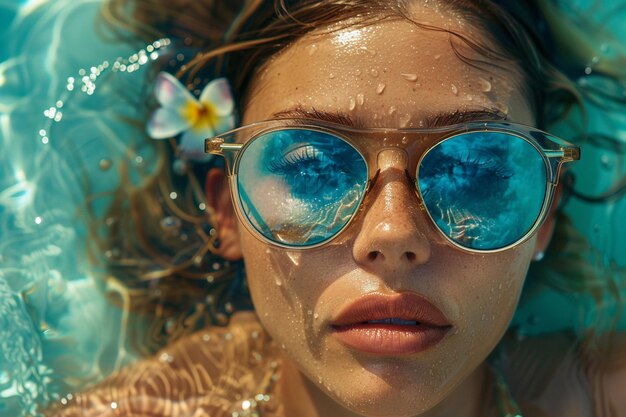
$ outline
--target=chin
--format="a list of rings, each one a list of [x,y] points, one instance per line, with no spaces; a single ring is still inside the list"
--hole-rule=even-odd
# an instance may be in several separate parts
[[[367,417],[409,417],[419,415],[435,407],[443,398],[446,390],[431,379],[425,377],[420,385],[415,383],[421,373],[413,371],[408,374],[406,369],[395,374],[391,374],[397,366],[392,365],[385,379],[363,368],[360,372],[354,372],[339,379],[337,389],[333,389],[330,385],[323,384],[319,387],[342,406],[351,411]],[[428,384],[437,384],[433,386]]]

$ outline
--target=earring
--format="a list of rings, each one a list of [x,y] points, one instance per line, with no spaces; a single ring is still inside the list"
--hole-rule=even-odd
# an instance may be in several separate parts
[[[542,251],[536,253],[533,259],[533,261],[537,262],[541,261],[544,257],[545,253]]]

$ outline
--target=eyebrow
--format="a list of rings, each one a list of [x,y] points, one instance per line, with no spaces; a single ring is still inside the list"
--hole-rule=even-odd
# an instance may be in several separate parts
[[[424,118],[422,127],[427,128],[433,128],[447,126],[462,123],[480,121],[500,121],[509,119],[507,114],[496,108],[482,108],[471,110],[456,110],[448,112],[443,112]],[[367,125],[363,119],[341,111],[326,112],[314,108],[308,109],[299,106],[291,109],[277,112],[273,114],[273,118],[304,118],[336,123],[351,127],[364,127]],[[373,127],[383,127],[381,125]]]

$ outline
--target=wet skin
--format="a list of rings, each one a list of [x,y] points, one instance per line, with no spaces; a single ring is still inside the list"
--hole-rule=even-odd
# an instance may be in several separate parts
[[[421,207],[413,186],[404,174],[404,161],[392,152],[383,152],[379,159],[380,173],[356,219],[338,239],[321,248],[295,252],[276,248],[258,240],[244,226],[236,224],[233,213],[222,209],[220,237],[230,249],[229,256],[235,259],[242,251],[255,308],[263,325],[285,354],[285,369],[281,384],[286,399],[286,414],[306,417],[315,415],[428,416],[467,416],[482,413],[480,401],[485,375],[484,360],[502,338],[516,307],[532,255],[546,247],[553,223],[547,222],[533,238],[510,250],[494,254],[479,255],[464,252],[450,245],[439,233]],[[284,116],[311,116],[311,112],[333,114],[340,113],[367,126],[420,127],[426,119],[457,112],[498,111],[506,113],[510,121],[533,125],[533,112],[520,90],[520,78],[514,69],[472,68],[455,55],[449,34],[419,28],[404,20],[393,18],[363,27],[353,26],[330,32],[318,31],[303,38],[271,59],[261,70],[253,83],[244,112],[244,124]],[[390,295],[405,292],[419,293],[440,309],[453,326],[442,341],[423,352],[409,355],[377,355],[349,348],[334,337],[332,323],[343,307],[368,294]],[[415,11],[415,19],[485,40],[485,35],[454,17],[426,8]],[[481,58],[456,40],[456,46],[467,56]]]

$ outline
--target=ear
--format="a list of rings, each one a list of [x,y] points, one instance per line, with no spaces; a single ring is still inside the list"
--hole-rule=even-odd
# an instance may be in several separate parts
[[[208,172],[205,183],[205,192],[208,205],[213,209],[215,215],[214,219],[215,223],[215,227],[218,233],[219,246],[214,251],[223,258],[227,260],[238,260],[242,258],[242,254],[239,239],[237,219],[235,213],[230,194],[228,180],[224,172],[220,169],[216,168],[212,168]]]
[[[544,222],[537,232],[537,237],[533,259],[540,253],[544,253],[549,245],[554,231],[556,214],[562,195],[564,186],[563,185],[563,181],[559,181],[555,193],[549,212]]]

